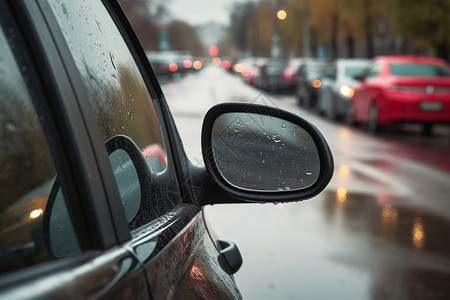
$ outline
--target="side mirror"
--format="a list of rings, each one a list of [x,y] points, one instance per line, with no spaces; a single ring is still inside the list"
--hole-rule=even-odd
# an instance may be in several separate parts
[[[234,198],[260,202],[283,202],[303,200],[315,196],[323,190],[331,179],[334,167],[332,154],[324,138],[318,129],[310,123],[299,116],[283,110],[262,105],[233,103],[225,103],[213,107],[204,118],[202,137],[202,147],[205,166],[208,174],[223,192]]]

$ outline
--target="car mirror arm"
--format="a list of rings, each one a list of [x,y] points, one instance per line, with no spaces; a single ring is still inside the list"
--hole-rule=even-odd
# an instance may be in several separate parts
[[[233,204],[245,202],[243,200],[228,194],[216,183],[208,173],[205,167],[200,167],[190,164],[189,169],[190,176],[189,181],[184,184],[188,187],[195,196],[194,198],[199,199],[198,205],[202,207],[206,205],[221,204]]]

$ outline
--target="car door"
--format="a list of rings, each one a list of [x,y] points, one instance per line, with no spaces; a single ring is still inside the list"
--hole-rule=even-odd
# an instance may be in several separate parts
[[[151,294],[154,299],[177,298],[189,299],[208,298],[222,299],[241,298],[234,279],[220,260],[217,246],[211,239],[204,222],[203,213],[189,189],[179,183],[185,183],[187,176],[187,162],[177,137],[160,88],[143,51],[140,47],[116,1],[103,2],[87,0],[74,2],[69,0],[38,1],[57,42],[73,85],[77,87],[76,93],[95,148],[102,149],[97,152],[98,164],[107,187],[116,185],[120,193],[121,208],[109,203],[120,212],[113,213],[113,220],[119,232],[126,230],[132,239],[120,241],[121,245],[132,252],[143,266]],[[101,160],[103,152],[109,153],[109,161]],[[125,211],[125,220],[119,217],[122,206]],[[135,186],[134,191],[130,191],[130,186]]]
[[[0,162],[1,170],[0,187],[0,299],[77,299],[90,298],[101,299],[148,298],[149,293],[144,271],[137,257],[126,248],[116,246],[121,238],[126,240],[127,236],[119,233],[115,228],[105,192],[104,185],[82,116],[79,110],[68,78],[36,2],[2,1],[0,7]]]

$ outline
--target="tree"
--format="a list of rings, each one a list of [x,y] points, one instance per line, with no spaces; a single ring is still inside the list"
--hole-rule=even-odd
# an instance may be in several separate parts
[[[167,13],[164,0],[119,0],[120,4],[136,33],[142,45],[145,50],[159,50],[159,41],[160,29],[158,22],[167,15]]]
[[[254,24],[255,20],[256,6],[253,2],[246,2],[242,3],[236,3],[233,5],[232,12],[230,17],[231,23],[231,27],[230,31],[231,35],[231,40],[235,45],[238,50],[243,53],[250,51],[253,47],[251,46],[252,42],[252,28]]]
[[[168,34],[170,43],[170,48],[173,50],[184,50],[188,51],[197,56],[201,56],[205,54],[205,50],[196,33],[194,28],[193,28],[188,24],[182,21],[172,21],[167,27]]]
[[[394,31],[407,41],[413,49],[418,52],[422,52],[430,47],[435,51],[438,56],[448,60],[450,59],[450,16],[448,12],[450,11],[450,0],[435,0],[431,1],[409,0],[390,0],[390,8],[393,26]]]

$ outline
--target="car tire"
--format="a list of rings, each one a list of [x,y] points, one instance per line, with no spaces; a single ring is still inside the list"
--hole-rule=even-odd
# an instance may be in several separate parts
[[[332,97],[332,101],[331,110],[329,114],[331,119],[335,121],[338,121],[340,119],[339,117],[337,105],[336,99],[333,99]]]
[[[422,125],[422,133],[427,136],[432,135],[433,129],[433,124],[427,123],[426,123]]]
[[[370,104],[369,113],[368,130],[371,134],[375,134],[381,132],[381,127],[378,123],[378,108],[375,102],[373,102]]]
[[[303,99],[300,94],[297,94],[296,100],[298,107],[302,107],[304,103]]]
[[[352,103],[350,103],[347,109],[345,117],[345,122],[348,126],[353,127],[357,124],[356,123],[354,117],[354,108]]]

